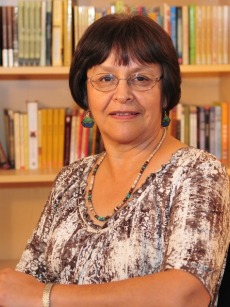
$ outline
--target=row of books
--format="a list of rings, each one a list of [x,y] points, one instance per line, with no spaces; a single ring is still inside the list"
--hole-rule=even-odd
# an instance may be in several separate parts
[[[170,112],[171,122],[169,129],[170,133],[177,138],[188,145],[205,150],[213,154],[226,165],[230,165],[230,102],[217,102],[209,105],[201,106],[179,104]]]
[[[39,108],[37,102],[27,102],[27,112],[20,112],[9,109],[4,109],[4,120],[6,140],[6,149],[5,151],[0,141],[0,168],[29,169],[45,169],[59,168],[83,157],[100,152],[104,149],[100,134],[96,126],[90,129],[83,128],[81,122],[85,114],[83,110],[66,108]],[[200,106],[181,104],[177,105],[170,113],[171,122],[168,131],[175,137],[188,145],[208,151],[213,154],[226,165],[230,166],[230,102],[217,102],[212,104],[204,106]]]
[[[178,60],[180,64],[228,64],[230,61],[230,40],[229,36],[230,28],[230,6],[226,5],[192,5],[174,6],[164,3],[158,6],[152,6],[148,7],[140,6],[129,6],[120,0],[100,10],[94,6],[86,6],[78,5],[75,0],[18,0],[18,6],[4,6],[0,7],[0,45],[0,65],[5,66],[24,66],[28,65],[43,66],[69,66],[70,64],[74,48],[85,30],[92,22],[106,14],[112,14],[118,12],[128,12],[134,14],[143,14],[148,15],[155,20],[168,32],[171,37],[178,54]]]
[[[9,109],[4,109],[4,117],[6,141],[6,150],[4,154],[2,145],[0,151],[0,164],[2,168],[24,169],[59,169],[63,166],[71,163],[76,160],[101,151],[103,147],[97,127],[95,126],[91,129],[84,128],[81,124],[84,114],[83,110],[64,108],[38,108],[38,102],[27,102],[27,112],[20,112]]]

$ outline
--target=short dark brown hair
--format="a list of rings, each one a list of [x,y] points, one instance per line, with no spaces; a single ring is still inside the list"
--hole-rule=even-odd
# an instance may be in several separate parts
[[[162,89],[163,97],[167,103],[167,111],[171,110],[179,102],[181,94],[181,77],[177,54],[170,37],[160,25],[149,17],[142,15],[113,14],[102,17],[89,26],[81,38],[74,53],[70,69],[69,82],[71,93],[76,103],[82,108],[86,110],[88,108],[87,101],[86,83],[87,77],[87,71],[91,68],[104,62],[110,54],[112,50],[116,53],[119,65],[128,65],[131,59],[140,63],[155,63],[161,65],[163,77],[162,82]]]

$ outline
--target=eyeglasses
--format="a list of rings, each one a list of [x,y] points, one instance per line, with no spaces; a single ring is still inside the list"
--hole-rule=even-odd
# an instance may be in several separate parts
[[[128,78],[118,78],[114,75],[109,73],[99,73],[86,80],[89,80],[94,88],[99,91],[104,92],[110,91],[115,89],[118,85],[120,80],[126,80],[128,85],[132,87],[134,90],[139,91],[146,91],[152,89],[156,84],[158,82],[163,78],[163,76],[157,77],[151,74],[142,73],[138,73],[130,75]]]

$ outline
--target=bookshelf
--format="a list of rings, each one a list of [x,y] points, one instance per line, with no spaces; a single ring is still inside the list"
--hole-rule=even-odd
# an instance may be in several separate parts
[[[39,217],[50,190],[52,182],[59,170],[44,171],[38,170],[19,171],[15,170],[8,171],[0,171],[0,214],[1,218],[0,229],[0,267],[10,266],[14,267],[16,261],[20,256],[27,240]],[[7,107],[24,111],[26,107],[25,101],[35,99],[39,101],[42,106],[51,107],[71,107],[75,105],[69,92],[68,83],[68,77],[69,67],[31,67],[0,67],[0,128],[3,121],[2,110]],[[204,105],[212,100],[225,100],[230,101],[230,94],[229,90],[230,82],[230,64],[225,65],[181,65],[182,79],[182,96],[181,101],[190,104],[196,104],[198,101]],[[166,2],[170,5],[182,5],[191,3],[208,5],[225,4],[230,5],[230,0],[170,0]],[[101,8],[111,3],[110,1],[96,0],[80,0],[78,5],[93,5]],[[6,5],[10,4],[15,5],[18,0],[2,1]],[[128,0],[124,3],[138,5],[140,1],[132,0]],[[145,0],[140,3],[149,7],[149,1]],[[4,135],[2,129],[0,129],[0,136],[4,141]],[[162,1],[155,0],[154,5],[160,5]]]

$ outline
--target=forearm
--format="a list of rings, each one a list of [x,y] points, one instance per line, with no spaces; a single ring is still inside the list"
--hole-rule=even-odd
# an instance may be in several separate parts
[[[129,279],[122,281],[108,283],[97,285],[55,285],[51,293],[51,307],[79,306],[84,307],[111,306],[109,307],[117,306],[121,307],[134,306],[139,307],[143,306],[160,307],[207,307],[210,299],[208,293],[198,280],[190,274],[180,271],[175,271],[173,270],[148,276]]]

